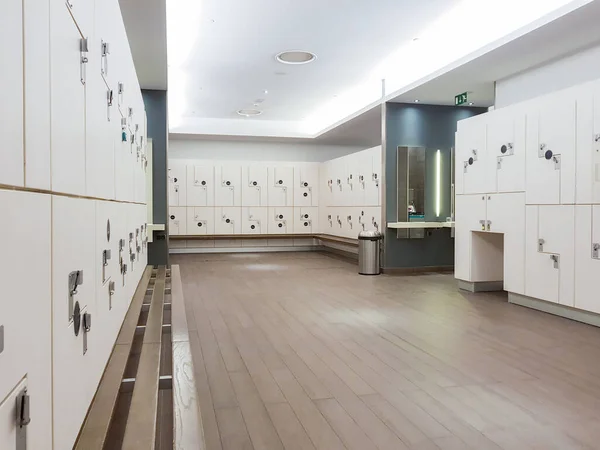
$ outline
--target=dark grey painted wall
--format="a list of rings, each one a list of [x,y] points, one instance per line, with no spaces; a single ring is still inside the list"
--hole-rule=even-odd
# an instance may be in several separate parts
[[[164,224],[168,228],[167,173],[167,141],[168,137],[167,92],[163,90],[142,90],[142,93],[147,115],[147,136],[153,140],[153,151],[152,155],[153,169],[153,224]],[[154,235],[154,240],[148,247],[148,263],[152,265],[169,265],[169,259],[167,231],[163,232],[157,231]]]
[[[387,222],[397,222],[397,146],[414,146],[427,148],[425,199],[425,221],[436,221],[435,208],[435,152],[439,149],[442,155],[442,195],[440,219],[444,219],[450,215],[451,196],[451,150],[454,146],[457,121],[488,111],[484,108],[474,108],[388,103],[385,107],[385,181],[385,211]],[[454,242],[449,229],[434,230],[428,231],[424,239],[397,239],[395,230],[387,229],[385,240],[385,259],[383,263],[385,268],[427,267],[436,266],[452,266],[454,262]]]

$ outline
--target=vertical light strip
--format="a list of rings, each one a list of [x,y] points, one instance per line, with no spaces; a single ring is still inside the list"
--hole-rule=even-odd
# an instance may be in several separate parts
[[[441,212],[441,151],[438,149],[436,153],[436,210],[435,208],[436,213],[436,217],[439,217]]]

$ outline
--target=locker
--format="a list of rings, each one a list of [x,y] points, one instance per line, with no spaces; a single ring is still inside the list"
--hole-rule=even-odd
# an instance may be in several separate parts
[[[361,231],[372,231],[379,230],[381,221],[381,207],[357,207],[356,210],[357,234]]]
[[[215,234],[220,235],[232,235],[241,234],[241,207],[217,207],[215,210]]]
[[[462,186],[462,192],[458,189],[456,194],[468,194],[485,193],[495,191],[495,180],[489,180],[489,175],[488,164],[485,163],[488,156],[486,150],[486,122],[487,116],[467,119],[458,123],[458,135],[456,145],[456,179],[462,177],[462,182],[457,182],[457,187]]]
[[[169,206],[187,206],[187,172],[191,169],[186,167],[185,161],[173,160],[169,160],[168,165],[168,188]],[[194,170],[192,166],[191,170],[192,174],[190,178],[194,184]]]
[[[187,207],[187,235],[211,235],[215,234],[215,211],[214,207]]]
[[[572,204],[575,200],[575,177],[576,105],[572,91],[567,91],[534,101],[534,111],[527,115],[526,181],[527,204]]]
[[[333,206],[333,177],[332,173],[333,161],[327,161],[321,165],[319,177],[320,182],[319,191],[319,206]]]
[[[90,57],[90,62],[93,62],[93,71],[90,63],[90,74],[99,75],[110,89],[115,89],[117,84],[117,72],[124,69],[115,63],[117,62],[113,52],[117,51],[117,47],[127,45],[127,41],[118,39],[119,29],[123,26],[118,2],[112,1],[103,1],[100,0],[92,2],[94,13],[93,17],[94,21],[93,39],[94,43]],[[116,92],[114,92],[114,104],[115,114],[117,110]],[[91,31],[83,31],[91,37]]]
[[[185,207],[169,207],[169,234],[174,236],[179,235],[187,235],[187,212]]]
[[[86,169],[86,146],[85,101],[87,73],[87,65],[84,61],[89,57],[89,46],[80,33],[70,14],[67,6],[61,2],[51,2],[50,7],[50,28],[51,80],[51,157],[52,187],[53,191],[80,195],[85,195],[86,185],[85,181]],[[73,0],[78,2],[82,9],[86,8],[85,4],[90,2],[79,0]]]
[[[3,258],[0,264],[0,282],[4,288],[0,305],[0,325],[3,329],[4,344],[0,356],[0,402],[5,400],[23,377],[28,376],[29,393],[36,399],[31,406],[31,416],[36,418],[28,427],[29,448],[48,450],[52,448],[51,419],[51,313],[51,200],[50,195],[0,190],[0,209],[2,213],[0,232],[5,238],[2,247]],[[0,409],[0,448],[14,449],[14,439],[9,447],[2,445],[6,436],[4,427],[14,424],[14,416],[10,423],[6,422],[6,403]]]
[[[146,186],[147,166],[145,156],[142,151],[140,146],[140,156],[139,160],[136,164],[135,169],[135,177],[136,179],[134,196],[137,203],[146,203],[146,192],[147,188]]]
[[[597,82],[592,85],[587,84],[581,87],[577,100],[577,163],[576,204],[600,204],[600,87]]]
[[[277,167],[268,167],[268,205],[272,207],[276,206],[280,207],[287,206],[293,206],[294,178],[294,171],[293,167],[277,166]]]
[[[574,235],[574,206],[568,205],[526,205],[526,254],[525,291],[528,296],[552,302],[570,306],[574,306],[574,272],[575,268]]]
[[[241,212],[242,222],[241,229],[243,234],[268,234],[268,207],[243,207]]]
[[[146,265],[143,261],[142,256],[142,227],[145,221],[144,215],[142,210],[143,206],[139,205],[126,205],[127,229],[127,239],[128,243],[127,247],[129,251],[130,272],[132,281],[129,285],[127,299],[130,299],[133,295],[136,287]],[[185,207],[181,219],[185,227],[187,221]]]
[[[293,233],[294,227],[294,207],[268,207],[268,234],[289,234]]]
[[[340,158],[333,161],[331,167],[331,179],[332,201],[332,205],[337,206],[347,206],[350,202],[348,191],[348,186],[346,182],[347,172],[347,162],[345,158]],[[371,170],[369,167],[369,173]]]
[[[319,232],[319,207],[294,207],[294,234],[301,234],[306,233],[311,234]]]
[[[212,164],[196,164],[190,163],[187,167],[187,206],[214,206],[215,198],[215,187],[214,168]],[[175,176],[174,180],[179,177]]]
[[[319,207],[320,217],[319,223],[320,227],[320,231],[325,234],[334,235],[334,207]]]
[[[215,205],[223,207],[226,206],[241,206],[241,166],[226,165],[224,166],[215,166]]]
[[[103,371],[106,361],[99,357],[99,344],[105,339],[104,331],[99,323],[86,332],[86,314],[91,314],[92,324],[97,317],[95,297],[96,275],[95,212],[95,200],[52,196],[52,246],[53,340],[53,393],[55,399],[69,399],[69,401],[55,401],[53,405],[53,429],[61,431],[54,434],[54,448],[66,449],[73,446]]]
[[[368,201],[367,198],[367,190],[368,188],[372,190],[373,186],[372,182],[373,180],[373,153],[368,151],[358,153],[354,159],[350,162],[351,164],[349,168],[350,176],[350,188],[352,196],[350,200],[350,204],[365,207],[372,203],[375,205],[377,204],[373,192],[370,192]],[[370,178],[371,182],[366,182]]]
[[[488,117],[487,136],[487,158],[490,192],[525,192],[525,115],[512,108],[506,111],[498,110],[490,113]]]
[[[0,447],[4,450],[10,450],[14,449],[18,450],[17,441],[22,439],[23,434],[26,438],[26,441],[31,442],[32,432],[30,431],[31,427],[31,423],[21,428],[17,423],[17,418],[19,414],[17,411],[17,404],[20,398],[25,392],[28,387],[28,380],[26,378],[21,381],[9,393],[7,397],[2,397],[3,401],[0,404]],[[51,443],[49,442],[42,448],[51,449]],[[30,411],[30,419],[32,414]]]
[[[580,309],[596,313],[600,313],[600,298],[597,294],[598,290],[598,275],[600,272],[600,256],[599,252],[600,240],[600,206],[594,205],[578,206],[575,207],[575,222],[576,226],[575,233],[575,299],[574,306]]]
[[[344,207],[336,207],[331,209],[332,230],[332,234],[336,236],[345,236],[344,221]]]
[[[347,207],[343,209],[343,224],[342,228],[345,236],[349,238],[357,238],[359,233],[360,229],[359,217],[361,209],[356,207]]]
[[[128,141],[123,141],[121,135],[121,131],[117,131],[114,136],[115,185],[115,196],[118,201],[134,201],[135,196],[134,177],[134,159],[132,153],[131,143]]]
[[[319,164],[307,164],[294,168],[294,178],[295,182],[294,191],[294,206],[302,206],[307,207],[319,205]]]
[[[0,184],[23,186],[24,182],[23,163],[24,151],[23,118],[23,41],[22,18],[22,0],[9,0],[2,5],[3,12],[0,16],[0,37],[2,44],[0,55],[3,61],[0,73],[0,82],[3,88],[0,94],[0,136],[2,136],[2,145],[0,149]]]
[[[471,273],[472,262],[473,260],[471,255],[472,247],[473,231],[483,231],[486,225],[487,209],[486,195],[476,194],[470,195],[457,195],[455,202],[456,225],[455,234],[455,278],[466,281],[473,281]]]
[[[266,166],[256,164],[242,167],[242,206],[268,206],[268,191],[267,187],[268,183],[268,172]]]
[[[382,163],[382,156],[381,147],[376,147],[368,151],[371,155],[371,174],[364,174],[364,183],[366,184],[365,191],[365,204],[368,206],[377,206],[381,205],[382,199],[382,172],[383,168]],[[359,176],[359,181],[361,188],[362,186],[363,180],[360,173]],[[364,163],[368,165],[368,160]]]
[[[89,36],[91,37],[94,31],[94,0],[66,0],[66,4],[78,27],[84,36]]]

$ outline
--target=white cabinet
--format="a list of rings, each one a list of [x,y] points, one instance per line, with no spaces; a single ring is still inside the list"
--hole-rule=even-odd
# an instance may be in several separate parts
[[[29,394],[36,400],[31,403],[31,415],[34,419],[28,427],[30,448],[51,449],[51,333],[51,229],[50,225],[51,209],[50,195],[0,190],[0,208],[2,215],[0,222],[0,234],[5,237],[2,246],[2,260],[0,264],[0,282],[4,288],[0,305],[0,327],[3,327],[4,347],[0,355],[0,402],[4,400],[24,377],[28,376]],[[14,441],[7,447],[1,445],[6,437],[6,406],[0,407],[0,448],[15,448]],[[14,413],[14,397],[10,407]],[[62,324],[65,328],[67,323],[65,316]],[[14,425],[14,414],[10,423]]]
[[[577,133],[576,204],[600,204],[600,83],[586,84],[579,92],[577,103]]]
[[[576,104],[573,98],[574,94],[570,91],[556,94],[535,101],[530,107],[531,111],[527,116],[526,197],[527,204],[572,204],[575,200],[575,176],[576,120]]]
[[[241,195],[242,191],[241,186],[241,167],[236,165],[215,166],[215,206],[241,206]]]
[[[186,207],[169,207],[169,235],[187,235],[187,216]]]
[[[334,161],[327,161],[321,165],[319,179],[320,183],[319,188],[319,205],[323,207],[330,206],[334,206],[333,189],[333,165]]]
[[[242,167],[242,206],[268,206],[268,172],[266,166],[261,164],[254,164]]]
[[[487,161],[491,192],[525,192],[525,114],[519,112],[498,110],[490,113],[488,117],[487,126]],[[492,185],[497,182],[497,188]]]
[[[16,443],[19,441],[18,433],[26,434],[24,436],[31,436],[31,425],[20,429],[17,425],[17,419],[16,406],[19,399],[28,387],[28,380],[25,378],[19,382],[17,386],[10,390],[8,396],[3,396],[0,405],[0,448],[8,450],[17,449]],[[47,449],[51,449],[51,442],[46,442],[42,448]],[[32,440],[29,437],[26,442]],[[31,411],[30,416],[34,413]],[[30,443],[31,446],[36,445]]]
[[[480,193],[495,192],[496,188],[494,179],[490,180],[489,165],[486,160],[492,157],[486,153],[486,117],[481,116],[477,116],[458,123],[458,131],[456,139],[456,194],[475,194]]]
[[[215,203],[215,180],[214,167],[210,164],[196,164],[190,163],[187,167],[187,203],[181,199],[181,192],[179,195],[179,199],[180,206],[186,205],[191,206],[213,206]],[[175,172],[173,180],[175,191],[177,188],[177,182],[174,180],[179,178]],[[234,193],[234,187],[228,187],[227,192]],[[222,192],[219,187],[219,192]]]
[[[579,206],[575,206],[575,296],[574,307],[596,313],[600,313],[600,296],[598,296],[598,279],[600,272],[600,206],[596,205],[591,205]]]
[[[134,179],[134,157],[132,151],[132,145],[127,139],[127,134],[124,142],[121,131],[114,140],[115,179],[115,196],[118,201],[134,201],[135,194]]]
[[[311,234],[319,232],[319,207],[294,207],[294,234],[302,234],[307,233]]]
[[[2,14],[0,14],[0,38],[2,43],[0,56],[2,61],[2,68],[0,72],[0,81],[2,88],[0,95],[0,135],[2,142],[0,149],[0,184],[23,186],[24,182],[24,174],[23,159],[24,155],[23,114],[23,57],[22,0],[8,0],[2,4]]]
[[[307,164],[294,168],[294,178],[295,182],[294,191],[294,206],[303,206],[307,207],[312,206],[318,206],[319,192],[319,164]]]
[[[241,213],[241,221],[242,219],[241,230],[242,234],[268,234],[268,207],[243,207]]]
[[[293,206],[293,201],[294,171],[293,167],[277,166],[277,167],[268,167],[268,202],[269,206]]]
[[[340,158],[332,161],[331,171],[330,175],[331,179],[332,197],[332,205],[337,206],[346,206],[350,204],[349,187],[346,180],[348,172],[347,169],[347,160],[344,158]]]
[[[215,233],[215,211],[213,207],[187,207],[187,235],[211,235]]]
[[[215,234],[220,235],[233,235],[241,233],[241,207],[215,207]]]
[[[320,207],[319,210],[320,215],[319,222],[320,232],[325,234],[334,235],[334,230],[335,232],[334,226],[333,207]]]
[[[50,17],[51,91],[51,147],[52,191],[81,195],[86,194],[86,147],[85,102],[87,71],[87,63],[83,62],[89,56],[85,42],[70,14],[67,6],[61,2],[50,2]],[[83,9],[88,2],[83,0],[78,0]]]
[[[186,170],[186,165],[184,161],[169,160],[168,177],[168,196],[169,206],[187,206],[187,193]],[[200,189],[199,193],[193,192],[192,196],[201,198],[203,197],[206,202],[206,194],[205,189]],[[194,167],[187,168],[187,172],[192,171],[191,181],[195,187]],[[201,183],[198,184],[202,187]],[[212,180],[212,175],[210,179]]]
[[[67,0],[66,3],[78,27],[84,36],[92,36],[94,29],[94,8],[95,0]]]
[[[288,234],[293,233],[294,227],[294,219],[293,215],[294,211],[294,207],[268,207],[268,234]]]
[[[362,174],[359,166],[359,177],[358,181],[359,185],[359,191],[365,183],[365,206],[377,206],[381,205],[382,197],[382,187],[381,183],[382,175],[382,154],[381,147],[376,147],[367,151],[367,152],[371,157],[365,161],[365,167],[368,167],[368,163],[370,158],[371,164],[370,169],[370,173]],[[358,202],[353,205],[362,206]]]

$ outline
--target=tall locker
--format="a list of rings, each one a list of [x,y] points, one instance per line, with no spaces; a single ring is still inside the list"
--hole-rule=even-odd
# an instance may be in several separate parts
[[[242,220],[241,229],[241,234],[267,234],[268,222],[268,207],[243,207],[241,214],[242,214],[241,219]]]
[[[320,216],[319,220],[320,232],[330,235],[334,235],[334,207],[320,207],[319,210]]]
[[[289,234],[293,233],[294,227],[294,207],[268,207],[268,234]]]
[[[472,260],[472,235],[474,231],[484,231],[486,226],[487,208],[486,196],[481,194],[473,194],[471,195],[457,195],[455,202],[456,225],[455,232],[455,278],[466,281],[474,281],[471,274]]]
[[[349,204],[356,206],[376,205],[378,193],[376,187],[373,183],[373,169],[374,165],[373,158],[373,152],[365,151],[355,154],[350,162],[348,183],[351,191],[351,198]]]
[[[0,234],[8,238],[3,240],[0,267],[0,282],[4,288],[0,305],[0,332],[3,336],[3,344],[0,348],[0,402],[4,401],[23,378],[27,376],[28,392],[34,400],[31,404],[31,417],[35,418],[27,428],[29,448],[48,450],[52,449],[51,410],[51,305],[51,200],[50,195],[0,190],[0,208],[2,215],[0,222]],[[0,408],[0,449],[14,449],[15,441],[9,441],[9,446],[2,445],[7,437],[5,431],[15,426],[14,395],[9,407],[5,403]],[[8,418],[6,408],[13,414]]]
[[[187,235],[211,235],[215,233],[215,208],[211,207],[187,207]]]
[[[487,154],[488,174],[491,192],[525,192],[525,134],[526,126],[525,114],[512,108],[506,111],[498,110],[489,114],[487,124]]]
[[[294,191],[294,206],[314,207],[319,205],[319,163],[309,164],[308,163],[294,168],[294,178],[295,182]]]
[[[365,183],[365,205],[370,206],[377,206],[381,205],[382,199],[382,172],[383,168],[382,161],[382,154],[381,147],[376,147],[367,151],[367,155],[371,156],[364,162],[368,165],[368,159],[371,159],[371,173],[369,174],[363,175],[359,173],[359,177],[358,181],[359,185],[359,189],[362,188],[363,183]]]
[[[581,87],[577,100],[577,160],[576,204],[600,204],[600,84],[596,82],[592,84],[587,84]]]
[[[183,191],[187,198],[186,202],[182,204],[182,197],[181,184],[178,185],[180,177],[178,175],[179,170],[177,167],[183,163],[177,161],[177,165],[173,163],[172,177],[173,189],[169,192],[173,192],[173,199],[179,198],[179,205],[196,206],[203,207],[215,205],[215,189],[214,166],[210,163],[196,163],[190,162],[187,166],[187,188]]]
[[[600,205],[576,205],[575,210],[575,299],[574,305],[576,308],[596,313],[600,313],[600,298],[597,294],[598,288],[598,276],[600,273]]]
[[[127,138],[127,134],[122,137],[122,131],[115,136],[114,145],[115,177],[115,196],[118,201],[134,201],[135,196],[134,177],[134,161],[131,144]]]
[[[241,206],[241,167],[236,165],[215,166],[215,205],[223,207],[226,206]]]
[[[186,165],[184,161],[173,160],[169,160],[168,165],[168,198],[169,206],[187,206],[187,185],[186,170],[189,171],[189,169],[186,169]]]
[[[319,232],[319,207],[294,207],[294,234],[311,234]]]
[[[346,158],[340,158],[333,160],[331,166],[330,181],[332,192],[332,206],[346,206],[349,204],[348,185],[346,181],[347,173],[347,162]],[[369,173],[371,170],[369,167]]]
[[[169,207],[169,235],[187,235],[187,214],[186,207]]]
[[[293,167],[282,166],[268,167],[268,205],[272,207],[277,206],[283,207],[286,206],[293,206],[294,178],[294,171]]]
[[[78,27],[85,36],[92,36],[94,28],[94,8],[95,0],[66,0],[66,4],[74,20]]]
[[[267,187],[268,183],[268,178],[267,167],[261,164],[253,164],[242,167],[242,206],[268,206],[268,191]]]
[[[220,235],[232,235],[241,234],[241,207],[215,207],[215,234]]]
[[[456,194],[475,194],[480,193],[495,192],[495,180],[490,180],[488,166],[485,161],[488,157],[486,150],[486,122],[487,116],[471,118],[458,123],[458,135],[456,145],[456,178],[463,178],[456,184],[459,189],[462,185],[462,192],[457,190]]]
[[[0,57],[2,61],[2,68],[0,72],[0,81],[2,88],[0,94],[0,135],[2,141],[0,148],[0,184],[23,186],[24,182],[24,162],[23,107],[23,49],[22,0],[8,0],[3,2],[0,17],[0,38],[2,43]]]
[[[319,206],[333,206],[334,201],[333,196],[334,191],[333,188],[333,177],[332,173],[333,161],[327,161],[321,165],[319,177],[320,184],[319,189]]]
[[[50,2],[50,11],[51,99],[51,155],[52,187],[53,191],[80,195],[85,195],[86,185],[85,179],[86,171],[86,146],[85,101],[90,43],[87,39],[88,35],[82,35],[73,20],[67,6],[62,2]],[[94,3],[81,0],[74,0],[82,11],[81,17],[84,17],[86,8]]]

